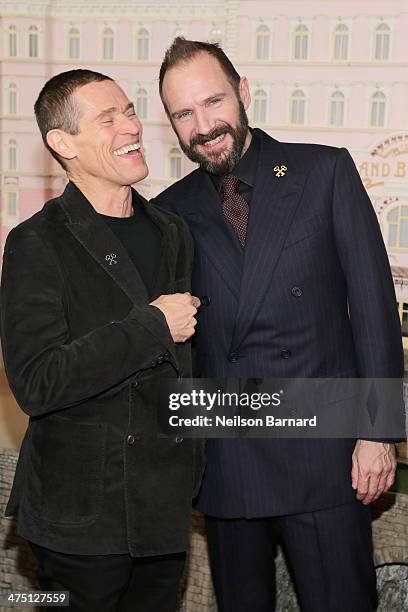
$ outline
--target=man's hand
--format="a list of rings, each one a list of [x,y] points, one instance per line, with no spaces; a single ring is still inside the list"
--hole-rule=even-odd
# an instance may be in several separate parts
[[[164,313],[164,315],[174,342],[185,342],[194,334],[196,323],[195,315],[200,304],[200,300],[189,293],[175,293],[177,294],[162,295],[149,304],[158,308]]]
[[[396,466],[396,456],[394,444],[371,441],[358,440],[355,447],[352,458],[352,486],[357,492],[357,499],[361,500],[363,504],[367,505],[378,498],[381,494],[389,489],[394,482]]]

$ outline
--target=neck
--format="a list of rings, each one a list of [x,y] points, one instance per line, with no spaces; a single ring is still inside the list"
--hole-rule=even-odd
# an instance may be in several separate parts
[[[100,178],[92,180],[89,177],[85,178],[68,173],[68,179],[76,185],[94,208],[96,212],[105,215],[115,217],[130,217],[133,213],[131,188],[127,185],[122,186],[109,184],[108,187]]]

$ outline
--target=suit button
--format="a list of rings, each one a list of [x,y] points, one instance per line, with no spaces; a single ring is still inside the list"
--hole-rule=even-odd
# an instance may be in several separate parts
[[[182,436],[178,434],[177,436],[176,434],[175,441],[177,443],[181,443],[183,440],[183,436]]]
[[[280,354],[281,358],[286,359],[288,359],[291,355],[291,351],[287,349],[283,349]]]
[[[209,306],[211,302],[211,298],[209,296],[205,295],[204,295],[200,297],[201,303],[201,305],[207,307]]]
[[[135,436],[131,435],[128,435],[127,439],[127,443],[128,445],[132,445],[134,444],[136,440]]]
[[[228,360],[232,363],[233,363],[237,362],[239,358],[239,354],[236,352],[231,352],[228,356]]]
[[[298,297],[302,296],[303,292],[301,288],[296,286],[294,286],[291,290],[291,292],[294,297]]]

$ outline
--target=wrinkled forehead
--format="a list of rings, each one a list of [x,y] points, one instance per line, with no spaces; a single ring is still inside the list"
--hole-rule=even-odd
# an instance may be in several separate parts
[[[230,92],[233,88],[220,64],[216,58],[204,52],[200,52],[192,58],[186,61],[180,61],[176,65],[169,68],[164,77],[162,91],[164,100],[169,110],[173,112],[180,106],[191,103],[199,103],[220,92]]]
[[[126,94],[116,82],[107,80],[94,82],[85,85],[76,89],[72,95],[77,104],[81,117],[97,115],[106,109],[113,108],[117,108],[119,112],[123,111],[130,102]]]

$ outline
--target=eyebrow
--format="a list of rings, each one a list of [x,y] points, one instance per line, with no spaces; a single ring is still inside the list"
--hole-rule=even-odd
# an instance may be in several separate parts
[[[219,92],[221,93],[216,93],[206,98],[203,102],[204,105],[216,98],[224,98],[227,94],[224,92]],[[177,118],[177,115],[182,114],[182,113],[190,110],[189,108],[186,108],[176,111],[171,115],[173,119]]]
[[[110,115],[114,113],[121,112],[117,107],[110,107],[110,108],[102,110],[97,116],[94,120],[98,120],[106,116],[106,115]],[[125,108],[123,112],[124,113],[131,109],[134,110],[134,104],[133,102],[129,102]]]

